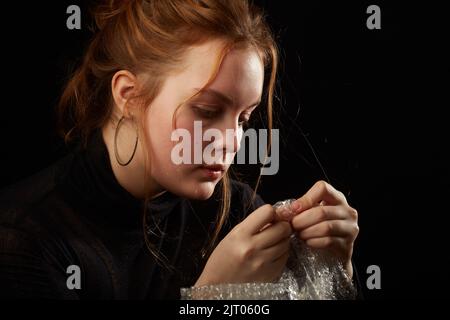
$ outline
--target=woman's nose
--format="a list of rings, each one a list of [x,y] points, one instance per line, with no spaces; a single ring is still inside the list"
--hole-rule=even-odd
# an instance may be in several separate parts
[[[224,124],[219,127],[216,127],[217,133],[221,132],[219,136],[215,136],[214,142],[212,142],[214,145],[214,150],[216,154],[223,154],[223,161],[228,163],[232,161],[234,154],[238,152],[240,146],[242,134],[242,130],[239,125],[237,121],[230,124]],[[210,144],[211,142],[207,143]]]
[[[232,122],[232,125],[229,126],[224,129],[226,130],[222,130],[223,134],[225,138],[224,145],[223,143],[224,152],[228,154],[233,154],[237,153],[240,147],[240,142],[242,135],[242,130],[237,120]]]

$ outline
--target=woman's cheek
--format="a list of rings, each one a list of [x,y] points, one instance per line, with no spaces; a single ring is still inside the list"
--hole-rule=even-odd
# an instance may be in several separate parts
[[[171,192],[187,198],[202,200],[208,199],[213,193],[218,181],[206,181],[202,178],[200,173],[197,168],[199,164],[194,164],[194,145],[200,137],[195,138],[194,121],[197,119],[182,112],[177,116],[174,129],[171,118],[167,119],[160,117],[157,122],[154,118],[149,120],[148,140],[151,145],[151,157],[150,161],[152,178],[165,189]],[[191,163],[184,163],[178,164],[173,161],[172,156],[172,150],[182,141],[172,141],[172,132],[177,129],[182,129],[190,133],[190,149]],[[200,151],[203,152],[202,142],[200,139]],[[202,131],[207,130],[202,127]]]

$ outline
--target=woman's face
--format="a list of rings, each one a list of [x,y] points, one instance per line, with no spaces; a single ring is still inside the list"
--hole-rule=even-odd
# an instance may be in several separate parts
[[[208,199],[212,194],[215,187],[229,167],[229,163],[239,149],[243,123],[248,120],[252,112],[260,102],[263,88],[264,72],[262,61],[255,49],[234,49],[225,56],[217,75],[209,86],[201,93],[185,103],[177,110],[178,106],[184,102],[206,84],[213,74],[218,55],[223,45],[220,41],[211,41],[188,50],[182,71],[167,77],[161,91],[148,108],[146,115],[147,133],[151,178],[163,189],[184,197],[195,199]],[[215,138],[210,141],[203,141],[201,134],[209,129],[216,129]],[[172,140],[172,135],[175,128],[189,134],[189,139],[183,138]],[[205,167],[211,160],[205,161],[202,155],[205,151],[214,157],[216,165]],[[191,159],[180,164],[174,159],[174,155],[184,156],[184,160]],[[174,153],[174,148],[178,145],[179,150],[183,142],[183,151]],[[175,127],[172,126],[175,118]]]

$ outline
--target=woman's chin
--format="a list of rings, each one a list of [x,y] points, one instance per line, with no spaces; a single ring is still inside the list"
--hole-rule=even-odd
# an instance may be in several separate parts
[[[210,198],[213,195],[216,184],[216,182],[207,181],[205,182],[198,182],[190,191],[189,189],[189,194],[190,194],[189,198],[197,200],[206,200]]]
[[[171,192],[179,196],[190,199],[195,200],[207,200],[213,195],[217,182],[213,181],[192,181],[191,183],[187,183],[183,185],[178,185],[171,188]]]
[[[189,199],[196,200],[206,200],[210,198],[213,194],[216,186],[219,181],[215,180],[208,180],[210,181],[195,179],[180,179],[177,181],[185,181],[178,184],[176,181],[171,181],[168,183],[161,183],[162,186],[164,186],[164,189],[178,196]]]

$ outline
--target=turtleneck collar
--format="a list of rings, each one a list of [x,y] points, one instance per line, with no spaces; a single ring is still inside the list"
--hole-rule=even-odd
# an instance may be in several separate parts
[[[104,141],[101,129],[97,129],[91,135],[88,141],[86,148],[82,148],[81,145],[77,146],[73,152],[73,161],[66,176],[63,180],[63,185],[67,195],[77,204],[89,209],[90,214],[94,214],[96,219],[104,219],[111,223],[130,226],[142,226],[142,217],[144,201],[136,198],[124,188],[120,185],[115,176],[112,169],[108,151]],[[159,220],[165,218],[173,209],[180,202],[181,198],[167,191],[148,202],[148,209],[151,216]]]

